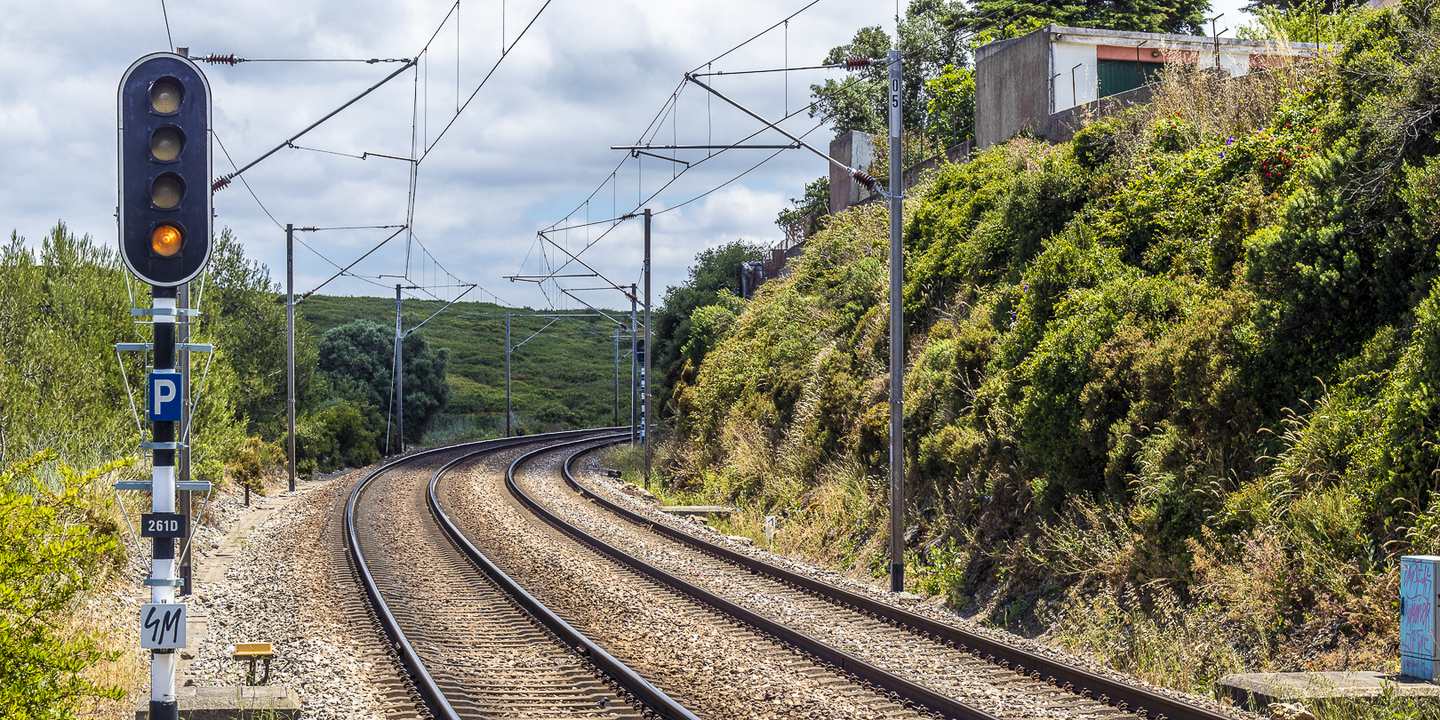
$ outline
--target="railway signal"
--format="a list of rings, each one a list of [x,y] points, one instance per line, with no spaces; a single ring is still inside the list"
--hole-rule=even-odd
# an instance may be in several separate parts
[[[151,576],[145,579],[152,599],[140,609],[141,648],[152,651],[149,717],[153,720],[178,720],[175,680],[176,650],[186,646],[186,606],[175,597],[185,581],[177,575],[177,543],[187,544],[187,515],[176,512],[177,491],[209,490],[209,482],[177,481],[176,455],[185,453],[189,435],[184,406],[188,388],[183,371],[176,371],[176,328],[198,313],[180,305],[181,288],[203,271],[211,255],[212,209],[210,123],[211,92],[206,78],[191,60],[177,53],[154,53],[138,59],[123,74],[118,91],[119,237],[121,255],[128,269],[151,287],[152,307],[133,309],[132,314],[152,317],[153,342],[117,344],[117,349],[153,351],[153,370],[146,385],[147,419],[151,422],[153,438],[141,446],[153,452],[151,482],[121,481],[116,489],[151,491],[151,513],[142,516],[142,535],[152,540]],[[180,351],[201,349],[183,338]]]
[[[139,59],[124,73],[119,90],[119,206],[121,255],[128,268],[143,281],[157,287],[175,287],[197,276],[208,262],[211,252],[212,195],[211,186],[211,92],[205,77],[191,59],[172,53],[155,53]]]

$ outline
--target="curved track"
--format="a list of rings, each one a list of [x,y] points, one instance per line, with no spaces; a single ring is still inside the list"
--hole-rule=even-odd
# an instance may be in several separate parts
[[[378,618],[427,708],[436,717],[651,717],[682,718],[817,717],[1014,719],[1025,718],[1122,718],[1220,720],[1225,716],[1058,662],[772,565],[649,517],[606,497],[618,494],[604,481],[582,486],[571,471],[576,457],[616,441],[599,430],[491,441],[431,450],[382,466],[354,488],[345,514],[351,557]]]
[[[442,513],[431,513],[428,489],[435,478],[456,460],[503,452],[538,440],[527,437],[452,447],[409,456],[380,468],[356,486],[349,499],[346,518],[351,557],[376,613],[431,714],[441,718],[524,717],[655,717],[693,719],[693,715],[660,693],[546,611],[496,568],[467,554]],[[555,435],[538,442],[554,442]]]
[[[1226,720],[1225,716],[1145,688],[1131,685],[1036,654],[782,568],[700,537],[626,507],[576,479],[572,467],[580,452],[568,457],[563,472],[565,484],[592,504],[626,520],[643,533],[637,544],[679,545],[696,554],[681,563],[692,577],[709,577],[713,583],[740,587],[735,595],[765,598],[763,605],[776,609],[766,614],[788,618],[784,621],[836,646],[845,647],[924,686],[945,693],[966,692],[956,681],[967,672],[986,677],[1009,692],[1052,696],[1047,705],[1059,711],[1058,716],[1107,717],[1136,717],[1157,720]],[[887,653],[886,645],[898,650]]]

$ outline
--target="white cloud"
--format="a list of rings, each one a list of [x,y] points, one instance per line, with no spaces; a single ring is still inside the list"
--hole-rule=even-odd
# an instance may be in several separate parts
[[[414,233],[447,269],[520,305],[543,306],[547,300],[529,284],[505,282],[502,276],[535,270],[535,230],[558,222],[608,177],[624,154],[608,146],[633,143],[687,72],[803,6],[806,0],[726,2],[619,0],[592,2],[554,1],[420,166]],[[108,243],[115,234],[115,88],[124,69],[139,56],[168,47],[159,4],[75,0],[60,6],[0,0],[0,163],[0,226],[37,240],[59,219]],[[166,2],[174,42],[196,54],[231,53],[250,58],[320,57],[397,58],[416,54],[451,7],[451,0],[170,2]],[[203,67],[213,87],[215,129],[236,163],[247,163],[396,69],[396,64],[253,63]],[[277,222],[304,226],[383,225],[405,221],[408,164],[284,149],[243,175]],[[696,251],[734,240],[775,242],[774,214],[826,168],[814,155],[792,150],[719,192],[675,211],[655,216],[654,293],[683,280]],[[340,153],[409,154],[413,119],[418,119],[417,142],[432,144],[457,106],[456,29],[452,21],[435,37],[427,60],[295,143]],[[892,25],[893,6],[824,0],[789,24],[723,59],[714,69],[752,69],[813,63],[864,25]],[[734,142],[760,126],[692,85],[653,142]],[[276,278],[284,278],[284,235],[238,181],[216,195],[217,227],[229,226]],[[459,101],[463,102],[500,55],[501,3],[460,4]],[[627,210],[670,179],[678,166],[648,158],[630,163],[570,221],[599,220]],[[757,151],[735,151],[697,165],[650,204],[656,211],[678,205],[725,182],[764,157]],[[582,256],[617,283],[639,277],[641,223],[630,220]],[[770,118],[787,105],[782,76],[717,77],[715,86]],[[305,233],[302,240],[342,265],[366,251],[390,231]],[[366,274],[394,273],[405,265],[403,236],[356,268]],[[334,268],[302,248],[297,253],[297,289],[309,289],[333,273]],[[504,38],[513,40],[544,0],[504,0]],[[812,71],[790,78],[788,104],[792,109],[805,101],[808,84],[826,76]],[[326,288],[327,293],[385,294],[381,288],[348,279]],[[621,306],[619,295],[590,294],[599,305]],[[786,125],[800,133],[814,124],[802,115]],[[217,145],[216,174],[231,168]],[[822,145],[830,136],[823,128],[810,136]],[[413,272],[434,270],[412,256]],[[584,243],[582,230],[563,240]],[[779,141],[766,133],[753,142]]]

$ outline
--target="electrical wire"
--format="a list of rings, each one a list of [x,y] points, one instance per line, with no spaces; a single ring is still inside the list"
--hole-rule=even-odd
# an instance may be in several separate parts
[[[507,49],[505,49],[490,70],[456,113],[420,156],[416,163],[417,165],[423,161],[449,130],[460,115],[470,104],[504,61],[508,54],[528,32],[541,15],[550,5],[553,0],[547,0],[535,14]]]
[[[167,37],[167,41],[171,52],[174,52],[174,45],[170,27],[168,20],[168,12],[165,4],[165,0],[160,0]]]
[[[259,199],[258,196],[248,184],[248,181],[242,176],[237,176],[240,181],[255,200],[258,205],[279,229],[284,230],[284,225],[280,223],[276,219]],[[233,169],[237,167],[233,159],[230,155],[219,137],[217,132],[212,127],[211,135],[220,147]]]
[[[653,215],[661,215],[678,209],[703,198],[725,187],[779,156],[786,149],[776,150],[776,151],[751,167],[721,184],[699,195],[671,207],[653,213]],[[799,136],[803,138],[823,126],[830,119],[826,118],[809,130]]]
[[[790,20],[809,9],[820,2],[822,0],[813,0],[787,17],[719,55],[706,62],[701,64],[691,71],[691,73],[697,72],[700,68],[711,64],[727,56],[754,41],[778,27],[785,24]]]

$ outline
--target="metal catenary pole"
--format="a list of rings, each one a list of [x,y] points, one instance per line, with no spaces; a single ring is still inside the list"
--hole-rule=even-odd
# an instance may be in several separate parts
[[[631,361],[630,408],[630,443],[633,448],[638,442],[638,430],[636,414],[637,369],[638,357],[637,353],[638,337],[637,310],[637,285],[633,283],[630,286],[630,294],[632,305],[630,316],[631,326]]]
[[[293,224],[286,225],[287,244],[287,290],[286,313],[287,339],[287,400],[286,404],[288,429],[288,488],[292,493],[296,487],[296,446],[295,413],[296,394],[295,385],[295,334],[294,313],[295,307],[293,273],[294,266],[293,237],[294,230]]]
[[[174,513],[176,505],[176,421],[157,421],[152,422],[152,513]],[[157,372],[175,370],[177,289],[170,287],[152,286],[154,368]],[[153,649],[152,653],[151,676],[151,717],[176,717],[175,683],[176,655],[174,649]],[[175,537],[153,537],[151,576],[146,583],[151,589],[151,603],[174,603],[176,594]]]
[[[619,423],[620,391],[620,363],[619,340],[620,332],[619,328],[614,328],[614,354],[615,370],[614,393],[614,409],[613,426],[618,427]]]
[[[642,416],[643,420],[644,452],[644,480],[646,488],[650,488],[652,459],[651,418],[651,374],[653,350],[651,342],[651,212],[648,208],[644,210],[644,286],[645,333],[644,370],[641,383],[643,405]]]
[[[180,317],[177,329],[180,346],[179,363],[181,374],[181,392],[182,410],[179,437],[189,438],[189,427],[192,421],[192,405],[190,384],[191,360],[188,345],[190,341],[191,327],[188,317]],[[193,593],[193,573],[190,553],[187,549],[183,550],[180,562],[179,577],[183,583],[180,587],[180,594],[185,597]],[[190,451],[187,443],[179,452],[178,463],[178,479],[183,482],[191,480]],[[177,504],[182,514],[188,515],[191,510],[191,490],[180,490],[177,497]],[[178,303],[181,308],[190,308],[190,283],[185,283],[178,287]]]
[[[903,249],[901,243],[903,200],[901,123],[902,95],[901,53],[898,49],[888,52],[889,72],[889,170],[890,212],[890,400],[890,510],[891,592],[901,592],[904,587],[904,552],[903,533],[905,502],[903,413],[903,370],[905,357],[903,318]]]
[[[510,437],[512,432],[511,427],[511,354],[512,350],[511,331],[511,313],[506,313],[505,369],[506,375],[505,437]]]
[[[404,451],[403,422],[403,353],[402,342],[403,338],[401,320],[401,284],[396,283],[396,319],[395,342],[395,359],[396,401],[397,447],[402,455]]]

